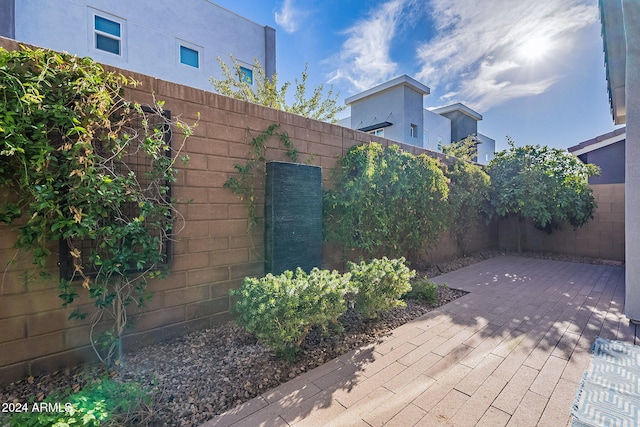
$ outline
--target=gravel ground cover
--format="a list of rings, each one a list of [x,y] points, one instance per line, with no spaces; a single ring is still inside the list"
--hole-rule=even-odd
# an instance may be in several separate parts
[[[79,390],[92,378],[109,375],[120,381],[137,381],[154,392],[154,403],[143,424],[151,426],[196,426],[272,388],[355,348],[380,341],[395,328],[465,294],[455,289],[455,283],[450,287],[440,287],[438,293],[438,301],[433,307],[413,300],[407,300],[407,307],[384,312],[376,320],[364,320],[353,310],[349,309],[341,319],[345,328],[344,332],[324,335],[313,329],[303,343],[302,349],[294,362],[279,360],[253,337],[232,321],[213,328],[197,331],[169,341],[149,346],[124,355],[123,364],[116,371],[106,372],[97,366],[69,369],[9,384],[0,390],[0,402],[25,402],[32,397],[39,401],[54,390]],[[418,271],[418,277],[433,277],[506,252],[491,251],[449,261]],[[521,255],[575,262],[610,263],[606,261],[550,254],[528,253]]]

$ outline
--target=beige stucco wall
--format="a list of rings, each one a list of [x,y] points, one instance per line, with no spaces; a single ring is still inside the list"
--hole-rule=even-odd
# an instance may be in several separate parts
[[[640,3],[636,0],[622,0],[624,28],[626,40],[626,77],[625,81],[626,105],[626,164],[625,177],[627,189],[626,205],[625,209],[626,215],[626,282],[625,315],[633,321],[640,321]]]

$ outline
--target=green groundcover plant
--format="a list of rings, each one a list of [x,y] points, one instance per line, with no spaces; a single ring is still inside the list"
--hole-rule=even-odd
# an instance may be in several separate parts
[[[94,382],[76,393],[71,393],[70,389],[63,393],[54,393],[38,403],[33,397],[29,402],[24,402],[10,419],[10,425],[14,427],[56,427],[141,425],[150,418],[153,401],[153,395],[151,391],[145,389],[137,383],[120,383],[106,376]]]
[[[438,289],[440,285],[427,279],[428,278],[423,277],[416,280],[411,283],[411,290],[406,293],[404,297],[424,302],[430,305],[434,305],[437,301],[438,297]]]

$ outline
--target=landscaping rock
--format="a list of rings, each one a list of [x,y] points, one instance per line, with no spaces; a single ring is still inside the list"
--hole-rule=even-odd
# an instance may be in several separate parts
[[[408,300],[407,307],[381,313],[377,319],[365,320],[353,309],[348,309],[341,319],[345,329],[342,333],[323,334],[317,330],[310,330],[294,363],[276,359],[270,350],[258,343],[256,339],[232,321],[210,329],[205,329],[165,342],[149,346],[124,355],[122,366],[110,375],[121,381],[138,381],[154,393],[154,401],[148,426],[199,426],[207,420],[263,393],[270,389],[353,349],[381,341],[395,328],[430,311],[435,308],[416,301]],[[17,382],[0,389],[0,402],[27,402],[32,396],[41,399],[53,391],[69,389],[76,391],[83,387],[90,379],[109,374],[96,366],[70,369]],[[480,254],[458,259],[420,270],[418,276],[431,278],[443,272],[452,271],[496,255],[513,253],[486,251]],[[437,306],[447,303],[461,296],[464,292],[446,287],[440,287]],[[513,254],[559,259],[564,261],[603,263],[607,261],[548,254]],[[0,425],[4,425],[1,417]]]

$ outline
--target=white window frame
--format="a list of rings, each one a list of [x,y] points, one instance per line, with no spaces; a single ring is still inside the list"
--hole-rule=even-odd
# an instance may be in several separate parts
[[[384,137],[384,128],[377,128],[379,129],[374,129],[370,131],[366,132],[369,134],[380,137]]]
[[[118,57],[126,59],[126,20],[116,16],[97,10],[89,8],[89,34],[90,40],[89,42],[91,51],[96,52],[114,57]],[[96,16],[105,19],[112,21],[120,25],[120,36],[116,36],[110,33],[107,33],[96,29],[95,24]],[[117,40],[119,44],[120,52],[119,54],[114,53],[107,50],[99,49],[97,46],[97,40],[99,35],[110,39]]]
[[[204,51],[203,47],[180,39],[176,39],[176,60],[179,66],[185,67],[191,70],[203,70]],[[198,56],[198,66],[196,67],[182,62],[181,53],[181,47],[183,47],[197,52]]]

